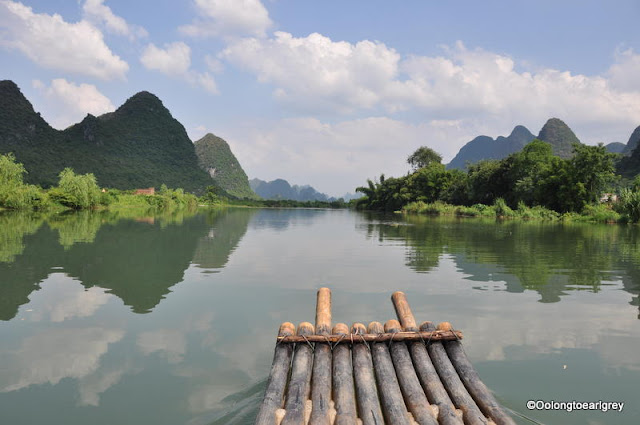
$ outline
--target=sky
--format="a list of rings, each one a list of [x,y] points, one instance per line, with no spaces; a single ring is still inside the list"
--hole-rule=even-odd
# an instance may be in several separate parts
[[[210,132],[227,140],[249,177],[265,180],[284,178],[292,184],[309,184],[328,195],[339,196],[381,175],[404,176],[410,169],[405,159],[420,146],[430,146],[448,163],[465,143],[479,135],[506,136],[519,123],[536,135],[549,117],[564,119],[584,144],[625,142],[640,123],[640,2],[636,0],[596,1],[583,0],[545,1],[393,1],[195,0],[54,0],[24,1],[0,0],[0,79],[13,79],[40,114],[55,128],[62,129],[82,120],[87,113],[98,115],[114,110],[134,94],[145,89],[159,97],[194,141]]]

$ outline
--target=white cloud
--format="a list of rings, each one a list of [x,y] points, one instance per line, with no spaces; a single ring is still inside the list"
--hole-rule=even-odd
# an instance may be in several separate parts
[[[377,105],[382,99],[381,95],[387,85],[396,78],[400,56],[396,51],[379,42],[363,41],[353,44],[344,41],[336,42],[318,33],[314,33],[304,38],[296,38],[285,32],[276,32],[272,39],[245,38],[231,43],[219,56],[241,67],[256,73],[259,81],[272,84],[276,87],[274,94],[279,99],[298,106],[319,108],[323,110],[337,109],[347,113],[356,108],[371,108]]]
[[[412,57],[402,62],[402,70],[409,77],[405,81],[391,81],[385,100],[402,107],[420,107],[443,114],[466,117],[481,114],[488,116],[497,116],[514,123],[527,119],[543,119],[553,116],[557,116],[572,124],[595,123],[599,124],[624,123],[630,126],[640,120],[640,93],[622,92],[613,87],[610,81],[600,76],[593,77],[550,69],[542,69],[535,73],[516,71],[514,59],[480,49],[470,50],[459,42],[454,48],[446,50],[447,57]]]
[[[640,80],[638,77],[640,74],[640,54],[635,54],[632,48],[624,51],[620,51],[616,53],[616,62],[609,70],[608,75],[613,86],[617,89],[624,91],[631,91],[640,92]]]
[[[95,372],[99,367],[101,358],[108,350],[108,345],[121,340],[124,335],[123,330],[112,330],[92,327],[88,328],[51,329],[25,338],[19,350],[7,353],[6,364],[11,366],[0,370],[1,392],[15,391],[33,385],[48,383],[54,385],[66,378],[81,378]]]
[[[144,38],[148,36],[147,31],[141,27],[128,24],[122,17],[115,15],[109,7],[104,4],[104,0],[86,0],[83,6],[83,17],[90,22],[96,25],[104,26],[110,32],[127,37],[131,40],[138,38]]]
[[[191,69],[191,48],[184,42],[169,43],[164,45],[164,49],[157,47],[151,42],[142,53],[140,61],[146,69],[158,71],[169,76],[181,78],[193,85],[200,86],[210,93],[215,94],[219,93],[214,79],[208,72],[200,73]]]
[[[266,9],[260,0],[194,0],[194,5],[199,15],[191,24],[180,27],[180,31],[187,35],[199,37],[248,35],[263,37],[272,24]]]
[[[42,67],[91,76],[105,80],[118,79],[124,79],[129,68],[127,63],[112,52],[103,40],[103,34],[95,27],[86,21],[71,23],[65,22],[61,16],[57,14],[51,15],[34,13],[32,9],[18,2],[2,1],[0,5],[0,27],[4,29],[0,34],[0,45],[10,49],[14,49],[20,51],[35,63]]]
[[[79,122],[88,113],[97,116],[114,110],[115,108],[111,101],[98,90],[96,86],[83,83],[79,85],[62,78],[52,80],[51,85],[47,86],[42,82],[38,80],[34,80],[32,84],[44,97],[49,110],[53,111],[52,116],[48,117],[48,121],[56,128],[65,128],[72,124]]]
[[[147,69],[159,71],[167,75],[177,75],[184,74],[189,70],[191,63],[191,50],[189,46],[183,42],[176,42],[165,44],[164,49],[158,48],[152,43],[147,46],[143,52],[140,61]]]
[[[518,70],[514,58],[480,49],[469,50],[459,41],[454,47],[445,47],[443,56],[416,56],[402,57],[394,50],[381,43],[364,40],[354,44],[343,41],[335,41],[316,33],[298,39],[285,32],[276,32],[271,39],[248,38],[232,41],[219,57],[256,74],[260,82],[271,84],[274,88],[274,97],[304,113],[361,113],[367,110],[391,113],[402,110],[421,111],[436,119],[453,120],[478,118],[490,121],[499,121],[513,125],[526,122],[539,122],[553,116],[560,117],[589,136],[588,142],[602,141],[635,127],[640,121],[640,90],[636,76],[640,69],[640,56],[628,51],[618,54],[617,61],[606,76],[589,76],[551,69],[543,69],[533,72]]]

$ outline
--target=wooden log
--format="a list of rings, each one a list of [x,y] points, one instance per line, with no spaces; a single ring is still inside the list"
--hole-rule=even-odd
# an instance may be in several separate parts
[[[403,399],[396,374],[387,345],[383,343],[378,342],[371,345],[371,349],[376,379],[378,385],[382,409],[386,419],[387,423],[397,425],[410,425],[409,415]],[[384,331],[382,324],[378,322],[370,322],[368,329],[369,333],[383,333]]]
[[[312,367],[312,360],[313,350],[311,346],[305,342],[297,345],[295,350],[285,405],[286,413],[280,425],[304,425],[305,421],[305,408],[308,392],[309,383]],[[314,331],[313,325],[307,322],[302,322],[298,328],[298,335],[312,335]]]
[[[312,408],[309,423],[311,425],[330,425],[330,415],[329,415],[331,396],[332,373],[331,368],[332,356],[331,347],[327,344],[316,344],[314,351],[313,371],[311,385],[311,392]],[[331,294],[329,288],[320,288],[317,293],[316,316],[316,335],[327,335],[331,333]]]
[[[406,331],[418,331],[418,327],[410,307],[407,299],[405,293],[400,291],[397,291],[392,294],[392,300],[398,319],[401,324],[402,328]]]
[[[438,341],[427,344],[427,350],[434,366],[437,371],[440,378],[455,405],[463,412],[463,420],[466,425],[486,425],[490,423],[486,419],[465,387],[452,364],[442,343]],[[419,329],[424,330],[432,330],[436,327],[430,322],[424,322]]]
[[[424,391],[419,381],[414,368],[408,348],[404,342],[394,342],[390,344],[390,353],[406,406],[411,413],[416,422],[420,425],[438,425],[436,418],[430,406]],[[401,324],[396,320],[390,320],[385,323],[384,331],[391,333],[397,333],[401,331]]]
[[[392,339],[395,341],[417,341],[430,340],[434,341],[457,340],[463,338],[463,334],[460,330],[450,331],[444,331],[434,330],[429,332],[419,331],[406,332],[404,331],[394,334],[386,333],[375,334],[367,333],[359,334],[357,338],[353,338],[353,343],[372,342],[388,342]],[[315,335],[307,336],[306,339],[299,335],[276,337],[277,342],[284,343],[298,343],[302,342],[323,343],[352,343],[351,337],[347,337],[337,334],[329,335]]]
[[[456,413],[455,408],[435,369],[427,351],[425,344],[421,341],[409,342],[409,347],[415,370],[427,397],[431,404],[437,406],[439,423],[443,425],[463,425],[462,419]],[[404,331],[414,331],[418,330],[416,323],[405,294],[399,291],[392,294],[392,300],[399,320]],[[424,341],[429,341],[429,338],[425,338]]]
[[[278,344],[275,349],[273,360],[263,400],[258,413],[255,423],[257,425],[274,425],[277,423],[276,414],[276,410],[283,408],[284,396],[291,360],[293,349],[293,345],[283,344]],[[292,323],[286,322],[280,326],[278,334],[280,336],[292,335],[295,331],[295,327]]]
[[[331,292],[329,288],[324,287],[319,289],[317,293],[316,314],[316,335],[329,335],[331,332],[331,323],[332,319],[331,308]]]
[[[335,403],[336,415],[334,425],[354,425],[357,417],[356,410],[353,371],[351,353],[351,347],[347,344],[340,344],[335,347],[333,351],[333,399]],[[349,330],[346,324],[340,323],[333,328],[333,334],[338,334],[347,335]]]
[[[515,425],[514,421],[502,408],[486,385],[481,381],[477,372],[468,359],[460,341],[448,341],[443,344],[448,355],[460,378],[469,392],[485,415],[495,422],[498,425]],[[451,324],[447,322],[443,322],[438,325],[438,330],[452,330]]]
[[[371,353],[367,344],[354,344],[352,348],[353,370],[358,407],[359,416],[363,425],[379,425],[384,424],[384,421],[378,396],[373,368]],[[364,325],[360,323],[355,323],[352,327],[350,338],[358,339],[360,335],[367,333]]]

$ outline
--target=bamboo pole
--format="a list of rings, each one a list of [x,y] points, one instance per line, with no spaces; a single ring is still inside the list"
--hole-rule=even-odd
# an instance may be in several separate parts
[[[353,337],[353,343],[372,342],[388,342],[392,339],[394,342],[407,341],[421,341],[425,340],[438,341],[446,341],[462,339],[464,334],[459,330],[449,331],[432,330],[434,331],[404,331],[393,334],[387,333],[374,334],[368,333],[358,334],[357,338]],[[286,336],[280,336],[276,338],[277,342],[282,343],[298,343],[302,342],[323,343],[337,343],[339,344],[352,342],[350,337],[339,334],[332,334],[330,335],[311,335],[304,338],[298,335]]]
[[[416,422],[420,425],[437,425],[436,416],[430,406],[424,391],[419,381],[414,368],[408,348],[404,342],[396,342],[390,344],[390,352],[393,363],[406,405],[408,409],[412,414]],[[390,320],[385,323],[384,331],[391,333],[396,333],[401,331],[400,323],[396,320]]]
[[[442,382],[446,388],[454,403],[463,413],[463,420],[466,425],[487,425],[489,423],[480,410],[460,379],[446,352],[442,342],[432,342],[427,345],[427,350]],[[419,329],[424,330],[431,330],[435,329],[434,325],[430,322],[424,322]]]
[[[335,404],[336,416],[334,425],[352,425],[356,423],[356,408],[351,350],[349,344],[342,344],[335,347],[333,351],[333,397]],[[338,334],[347,335],[349,330],[346,324],[340,323],[333,328],[333,334]]]
[[[363,425],[379,425],[384,424],[384,421],[376,388],[371,352],[366,344],[355,344],[352,346],[353,370],[359,415]],[[362,334],[366,332],[364,325],[360,323],[354,323],[352,329],[350,337],[357,339]]]
[[[331,397],[332,371],[332,358],[331,347],[327,344],[315,344],[314,354],[313,371],[311,386],[311,393],[312,407],[309,425],[330,425],[330,418],[329,414]],[[317,293],[316,314],[316,335],[327,335],[331,333],[331,291],[327,288],[320,288]]]
[[[264,397],[255,422],[256,425],[276,425],[276,410],[282,408],[284,400],[284,396],[291,360],[293,349],[293,345],[280,344],[275,347],[273,360]],[[291,335],[295,333],[295,327],[292,323],[286,322],[280,326],[278,334],[280,336]]]
[[[300,343],[296,348],[293,360],[285,405],[286,413],[280,425],[305,425],[305,410],[308,393],[309,380],[311,375],[313,350],[309,343]],[[302,322],[298,328],[298,335],[312,335],[314,331],[313,325],[307,322]]]
[[[421,341],[409,342],[409,346],[415,370],[427,397],[431,404],[437,406],[439,423],[443,425],[463,425],[462,419],[456,412],[453,404],[439,377],[437,372],[427,352],[425,344]],[[404,293],[397,291],[392,296],[392,301],[396,310],[397,315],[404,331],[416,331],[418,330],[414,317]],[[429,341],[429,338],[425,338],[424,341]]]
[[[381,400],[381,404],[387,423],[397,425],[409,425],[410,423],[408,412],[405,404],[402,395],[388,348],[386,344],[378,342],[372,344],[371,349],[376,379],[378,386]],[[384,331],[382,324],[378,322],[370,322],[368,329],[369,333],[383,333]]]
[[[458,374],[469,392],[485,415],[486,415],[498,425],[516,425],[513,420],[501,407],[491,392],[481,380],[478,374],[468,359],[460,341],[448,341],[443,344],[450,359]],[[452,330],[451,324],[447,322],[443,322],[438,325],[438,330]]]

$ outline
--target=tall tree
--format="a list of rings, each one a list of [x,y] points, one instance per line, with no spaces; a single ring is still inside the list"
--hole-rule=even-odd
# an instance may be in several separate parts
[[[412,166],[413,170],[417,170],[428,166],[433,163],[440,163],[442,160],[442,156],[432,149],[423,145],[422,147],[418,148],[415,152],[408,157],[407,162]]]

